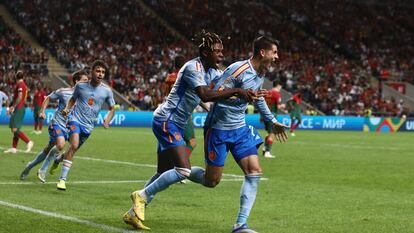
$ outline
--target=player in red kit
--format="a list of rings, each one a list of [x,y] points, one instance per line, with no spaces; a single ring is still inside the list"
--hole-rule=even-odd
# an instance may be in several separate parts
[[[281,96],[280,91],[282,86],[281,85],[279,81],[274,81],[273,83],[273,87],[268,93],[265,97],[265,100],[269,108],[273,115],[277,118],[277,114],[279,109],[283,109],[285,107],[284,104],[281,104]],[[264,122],[265,128],[266,132],[267,130],[267,135],[265,139],[265,143],[263,147],[263,156],[266,158],[275,158],[275,156],[271,154],[271,150],[274,138],[274,134],[272,128],[272,122],[263,121],[263,119],[260,119]]]
[[[34,129],[33,133],[37,134],[41,134],[42,133],[43,119],[39,117],[40,111],[42,104],[46,97],[46,93],[42,87],[41,84],[39,84],[36,89],[34,95],[33,101],[32,110],[34,114]]]
[[[20,130],[22,126],[25,113],[25,103],[27,99],[28,95],[28,89],[24,81],[24,72],[18,71],[15,76],[16,82],[12,103],[11,103],[9,108],[8,115],[11,115],[9,126],[13,134],[12,147],[5,151],[5,153],[17,153],[17,147],[19,139],[21,139],[27,144],[26,153],[30,152],[34,144],[24,133]]]
[[[291,136],[295,136],[294,132],[296,128],[300,125],[302,119],[301,118],[301,111],[300,107],[302,100],[301,93],[296,93],[288,102],[289,108],[289,112],[291,120],[290,130],[291,134]]]

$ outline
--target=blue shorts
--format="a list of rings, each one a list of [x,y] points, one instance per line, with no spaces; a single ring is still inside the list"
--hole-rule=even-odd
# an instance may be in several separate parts
[[[49,144],[55,144],[57,138],[60,137],[64,137],[65,140],[68,140],[68,136],[67,129],[62,129],[59,125],[55,124],[51,125],[50,124],[48,128],[49,138]]]
[[[258,155],[257,150],[259,146],[263,143],[263,141],[257,130],[251,126],[246,126],[233,130],[223,130],[207,128],[204,131],[205,160],[208,165],[221,167],[224,166],[229,149],[232,154],[236,162],[240,161],[241,159],[251,155]]]
[[[78,148],[82,147],[81,146],[87,139],[90,135],[86,129],[76,121],[70,121],[69,123],[68,121],[69,137],[73,134],[79,134],[79,143]]]
[[[165,150],[179,146],[183,146],[187,144],[185,143],[184,138],[184,130],[177,126],[174,122],[170,121],[159,121],[154,119],[153,121],[152,128],[153,132],[156,137],[158,141],[158,153],[165,151]]]

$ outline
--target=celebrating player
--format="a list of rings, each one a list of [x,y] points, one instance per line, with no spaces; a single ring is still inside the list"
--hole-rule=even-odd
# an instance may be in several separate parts
[[[69,137],[70,145],[63,158],[63,163],[57,189],[62,190],[66,190],[66,186],[65,182],[68,174],[71,167],[74,154],[87,139],[93,130],[95,121],[104,102],[109,106],[109,111],[103,123],[104,128],[109,128],[109,124],[114,114],[114,108],[115,102],[113,97],[113,93],[110,87],[102,83],[103,79],[108,76],[109,70],[105,62],[97,60],[92,64],[91,80],[86,82],[80,82],[75,86],[73,94],[66,107],[62,111],[62,116],[67,116],[71,109],[73,109],[68,119]]]
[[[53,92],[49,95],[45,99],[40,107],[39,112],[39,117],[45,120],[45,110],[49,104],[50,100],[58,100],[58,107],[50,123],[48,131],[49,131],[49,142],[41,152],[36,156],[34,160],[28,163],[20,175],[20,179],[24,180],[27,176],[32,168],[44,160],[45,160],[42,166],[38,171],[37,175],[39,180],[44,183],[45,181],[46,171],[51,160],[59,154],[63,152],[65,142],[68,138],[68,131],[66,127],[67,121],[66,117],[63,116],[61,112],[66,106],[69,100],[72,96],[74,89],[73,87],[71,88],[61,88]],[[84,82],[88,80],[85,70],[81,70],[76,72],[72,76],[72,80],[73,84],[77,84],[79,82]]]
[[[193,150],[196,146],[196,143],[194,130],[194,126],[191,115],[190,116],[184,130],[184,140],[186,144],[187,155],[190,156]],[[185,58],[184,57],[179,55],[174,59],[174,63],[175,71],[169,74],[168,75],[165,81],[166,83],[166,94],[170,93],[177,78],[177,76],[179,69],[183,66],[185,62]]]
[[[169,187],[170,185],[189,177],[191,172],[191,168],[189,160],[186,154],[186,147],[183,139],[184,129],[187,122],[195,107],[200,104],[200,101],[206,102],[224,99],[234,96],[238,96],[250,101],[254,96],[253,92],[237,88],[229,89],[222,91],[214,91],[209,88],[211,77],[206,78],[206,73],[211,69],[217,69],[219,64],[223,58],[222,52],[223,48],[222,42],[218,35],[203,30],[198,37],[199,52],[200,56],[187,62],[180,70],[175,83],[165,102],[156,109],[154,113],[153,126],[153,131],[158,141],[158,163],[157,172],[150,180],[144,189],[135,191],[130,195],[134,205],[124,216],[124,222],[131,225],[136,228],[149,229],[143,225],[144,218],[145,205],[155,194]],[[171,170],[171,163],[173,163],[173,167]]]
[[[206,120],[204,133],[205,139],[205,152],[206,168],[205,170],[199,167],[193,167],[189,179],[208,187],[215,187],[220,182],[227,154],[229,150],[240,167],[244,171],[245,176],[240,195],[240,207],[236,222],[233,227],[232,233],[248,232],[253,233],[257,232],[248,227],[247,222],[248,217],[256,197],[258,183],[262,175],[262,169],[259,164],[258,153],[257,149],[263,142],[256,129],[251,126],[246,125],[245,118],[245,112],[248,104],[246,100],[235,98],[216,102],[209,113]],[[256,90],[260,90],[264,81],[264,76],[270,67],[272,62],[278,59],[277,41],[268,37],[263,36],[256,39],[253,43],[253,56],[251,59],[234,63],[225,70],[217,85],[218,90],[224,91],[230,88],[239,88]],[[287,126],[279,123],[266,105],[264,98],[261,97],[253,102],[265,121],[272,122],[273,131],[277,139],[282,142],[286,141],[287,137],[284,131]]]
[[[17,81],[12,103],[11,103],[9,108],[8,115],[11,115],[9,126],[13,135],[12,148],[7,149],[4,153],[17,153],[17,147],[19,139],[22,139],[26,144],[26,153],[30,152],[34,144],[21,130],[25,113],[25,103],[27,99],[28,95],[28,89],[24,81],[25,77],[23,71],[18,71],[15,76],[15,78]]]

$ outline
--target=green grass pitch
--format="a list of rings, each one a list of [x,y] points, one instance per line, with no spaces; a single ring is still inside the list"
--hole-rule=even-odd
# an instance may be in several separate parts
[[[376,233],[383,232],[414,232],[414,145],[413,134],[403,133],[380,133],[309,131],[297,131],[296,137],[291,137],[286,144],[275,143],[271,152],[278,157],[274,159],[260,158],[266,180],[260,182],[258,195],[248,223],[254,229],[261,233],[285,232],[289,233],[346,232]],[[48,175],[46,185],[37,181],[36,172],[39,167],[35,167],[25,181],[18,180],[19,175],[26,163],[35,157],[34,153],[29,154],[19,153],[15,155],[0,153],[0,232],[121,232],[133,229],[122,222],[122,215],[132,205],[129,196],[131,192],[142,187],[144,183],[155,171],[156,159],[156,141],[150,129],[140,128],[112,128],[105,130],[99,126],[75,156],[74,163],[69,175],[66,192],[56,190],[56,183],[60,170],[54,176]],[[168,189],[158,194],[147,210],[145,224],[153,229],[149,232],[159,233],[230,232],[238,211],[241,182],[237,176],[225,176],[223,181],[213,190],[191,183],[173,185]],[[203,149],[202,130],[196,130],[198,146],[191,157],[192,165],[203,165]],[[11,134],[6,126],[0,126],[0,146],[2,151],[11,145]],[[29,135],[35,143],[34,152],[40,151],[48,140],[45,129],[42,135]],[[241,175],[241,171],[229,155],[225,168],[225,174]],[[22,131],[30,133],[31,127],[25,126]],[[20,140],[18,149],[24,149],[24,143]]]

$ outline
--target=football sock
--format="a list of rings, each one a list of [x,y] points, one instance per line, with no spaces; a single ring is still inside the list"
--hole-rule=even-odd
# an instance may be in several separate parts
[[[53,159],[54,159],[57,154],[58,156],[59,150],[55,147],[53,147],[49,152],[40,169],[41,172],[46,172],[47,169],[49,165],[52,160]]]
[[[271,151],[272,146],[273,142],[273,140],[271,136],[267,136],[265,139],[265,144],[264,148],[265,146],[265,151]]]
[[[246,223],[255,200],[256,196],[258,183],[260,179],[260,175],[246,175],[244,179],[244,181],[241,188],[240,199],[240,207],[238,215],[236,222],[236,224],[242,224]]]
[[[16,134],[13,138],[12,142],[12,146],[13,148],[17,148],[18,143],[19,139],[17,135]]]
[[[63,159],[63,164],[60,177],[59,179],[62,180],[66,180],[67,178],[67,176],[72,165],[72,161],[68,160]]]
[[[37,131],[38,127],[38,119],[36,116],[34,124],[34,130]]]
[[[35,166],[41,162],[46,158],[46,153],[45,155],[44,151],[41,151],[35,158],[33,161],[29,162],[27,166],[26,167],[30,169],[31,169]]]
[[[43,125],[43,120],[40,119],[39,122],[39,129],[41,132]]]
[[[18,137],[23,140],[26,144],[30,141],[29,139],[23,132],[19,131],[18,133]]]
[[[162,174],[148,186],[144,188],[140,194],[143,198],[147,200],[149,196],[154,195],[159,192],[164,190],[170,186],[170,185],[185,179],[186,177],[175,169],[170,169]],[[191,172],[189,169],[186,169],[190,171],[187,172]]]
[[[155,173],[147,182],[144,186],[144,188],[148,186],[156,180],[160,175],[159,173]],[[151,195],[147,197],[147,205],[153,200],[154,196],[155,195]]]
[[[205,170],[203,168],[196,166],[192,166],[191,171],[191,173],[189,177],[187,178],[193,182],[198,183],[203,185],[204,183],[204,178]]]

